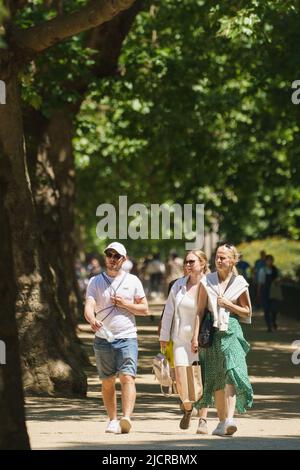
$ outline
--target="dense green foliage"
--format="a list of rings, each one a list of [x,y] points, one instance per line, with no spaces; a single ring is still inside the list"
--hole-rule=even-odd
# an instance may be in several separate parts
[[[127,194],[131,202],[155,202],[174,201],[182,203],[205,203],[207,225],[214,217],[219,221],[222,234],[235,242],[267,235],[282,235],[298,239],[300,234],[300,209],[298,124],[299,108],[291,103],[291,82],[297,78],[299,59],[298,52],[294,45],[299,38],[297,2],[276,2],[272,1],[232,2],[226,6],[218,2],[188,1],[180,2],[169,0],[140,14],[123,50],[121,61],[123,72],[122,79],[110,79],[97,84],[83,105],[78,120],[78,133],[74,142],[77,156],[80,208],[91,224],[98,204],[104,201],[115,201],[116,195]],[[87,197],[87,190],[92,190],[92,197]]]
[[[2,0],[0,0],[0,25],[5,18],[6,18],[7,14],[7,12],[5,8]],[[5,46],[5,42],[3,40],[3,30],[2,32],[0,28],[0,48],[4,48]]]
[[[221,235],[235,242],[276,235],[298,240],[300,236],[299,133],[299,107],[291,103],[291,83],[298,78],[299,54],[296,46],[300,38],[298,1],[258,0],[225,2],[197,0],[144,1],[144,9],[137,17],[124,45],[120,59],[120,76],[98,80],[93,74],[96,52],[85,47],[85,34],[74,37],[52,48],[32,62],[23,75],[23,103],[38,108],[48,117],[55,108],[83,100],[80,113],[76,118],[77,128],[74,144],[77,168],[77,219],[82,228],[87,247],[92,248],[96,242],[96,207],[103,202],[110,202],[118,206],[118,195],[128,195],[128,203],[205,203],[206,229],[214,219],[219,223]],[[57,13],[53,7],[46,8],[43,0],[35,0],[17,13],[18,26],[26,27],[52,17]],[[62,3],[65,12],[87,3],[80,0]],[[170,246],[167,241],[150,241],[151,247]],[[84,83],[88,91],[84,97],[80,94]],[[138,244],[146,249],[150,244],[145,240]]]

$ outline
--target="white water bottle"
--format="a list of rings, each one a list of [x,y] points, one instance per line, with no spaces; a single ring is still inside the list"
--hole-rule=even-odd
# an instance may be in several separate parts
[[[104,324],[102,324],[100,331],[103,335],[105,339],[109,342],[113,342],[115,339],[115,337],[111,331],[104,326]]]

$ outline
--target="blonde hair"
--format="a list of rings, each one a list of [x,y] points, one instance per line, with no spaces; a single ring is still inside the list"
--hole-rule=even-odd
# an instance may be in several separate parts
[[[208,260],[206,254],[201,250],[191,250],[187,252],[185,256],[184,261],[185,262],[188,255],[190,254],[194,254],[199,260],[200,261],[204,261],[205,265],[204,263],[203,273],[206,274],[209,272],[210,272]]]
[[[229,251],[231,255],[231,257],[234,261],[234,264],[232,270],[233,274],[237,275],[239,274],[237,269],[236,266],[236,265],[239,260],[240,255],[239,254],[235,246],[230,244],[224,243],[217,248],[219,248],[223,247]]]

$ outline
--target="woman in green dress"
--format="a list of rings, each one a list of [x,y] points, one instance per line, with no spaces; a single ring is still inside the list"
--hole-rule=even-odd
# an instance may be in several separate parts
[[[192,341],[192,351],[199,351],[198,342],[199,328],[207,307],[213,320],[214,333],[212,346],[205,350],[204,359],[205,376],[204,381],[204,393],[196,406],[200,408],[211,406],[214,400],[219,419],[218,425],[212,434],[223,436],[235,434],[237,428],[233,418],[235,409],[240,413],[244,413],[248,407],[252,407],[253,393],[247,372],[246,355],[251,348],[244,338],[240,322],[251,323],[251,315],[252,311],[247,281],[237,273],[235,266],[238,260],[238,252],[233,245],[224,244],[219,247],[216,254],[216,272],[207,274],[201,281],[199,292],[197,312],[194,335]]]

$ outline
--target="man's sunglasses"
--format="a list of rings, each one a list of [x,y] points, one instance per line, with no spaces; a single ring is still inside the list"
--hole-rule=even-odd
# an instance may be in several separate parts
[[[122,255],[121,255],[117,253],[110,252],[106,252],[105,254],[107,258],[112,259],[120,260],[118,259],[122,258]]]
[[[194,264],[196,260],[185,260],[184,263],[186,265],[194,265]]]

